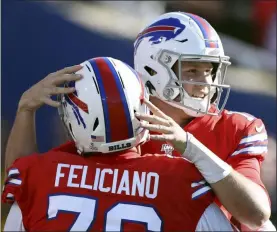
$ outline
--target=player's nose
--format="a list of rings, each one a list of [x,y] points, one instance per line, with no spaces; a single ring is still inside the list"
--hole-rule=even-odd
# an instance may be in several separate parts
[[[207,95],[208,95],[209,91],[209,89],[208,85],[195,85],[193,91],[193,93],[203,97]]]
[[[198,82],[202,82],[207,84],[211,84],[212,80],[212,78],[211,74],[208,74],[204,72],[203,72],[199,74],[197,78],[198,80]]]

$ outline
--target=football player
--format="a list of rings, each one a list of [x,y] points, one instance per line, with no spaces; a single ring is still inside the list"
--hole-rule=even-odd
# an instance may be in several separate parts
[[[193,164],[185,159],[163,155],[139,154],[139,146],[148,138],[148,130],[141,127],[144,120],[139,120],[134,114],[148,116],[149,112],[147,105],[156,113],[155,109],[148,101],[148,95],[137,73],[127,65],[116,59],[104,57],[98,57],[82,63],[77,74],[82,76],[82,80],[66,82],[66,87],[55,91],[66,93],[61,94],[60,103],[48,100],[43,103],[59,107],[61,118],[73,141],[42,154],[35,153],[18,159],[8,168],[2,198],[3,202],[19,204],[13,205],[4,230],[49,231],[189,231],[201,230],[208,231],[228,231],[232,230],[230,222],[220,209],[214,203],[215,197],[212,191],[205,192],[202,187],[209,188],[203,181],[197,180],[191,183],[191,177],[187,174],[196,170]],[[40,98],[44,93],[41,88],[47,87],[51,78],[51,87],[65,76],[59,74],[63,71],[47,76],[42,85],[35,85],[26,92],[20,102],[16,121],[20,122],[20,112],[27,111],[34,113],[42,104]],[[219,180],[229,174],[231,170],[221,169],[212,175]],[[16,130],[22,137],[24,131],[19,129],[19,124],[15,124],[10,139]],[[29,114],[27,123],[32,119]],[[29,124],[31,130],[34,124]],[[186,141],[182,146],[190,143]],[[37,94],[32,97],[33,92]],[[200,196],[204,194],[205,198]]]
[[[216,31],[205,19],[196,15],[182,12],[165,13],[159,17],[142,30],[138,35],[135,41],[134,62],[135,68],[140,74],[151,95],[149,100],[164,113],[150,115],[138,115],[138,117],[152,123],[143,126],[152,132],[151,141],[142,146],[142,153],[164,153],[185,158],[194,164],[199,172],[187,172],[191,177],[191,181],[201,180],[201,176],[213,190],[217,197],[216,201],[219,206],[224,205],[222,209],[231,220],[241,228],[247,228],[255,230],[262,226],[269,218],[271,213],[269,197],[260,176],[261,165],[267,152],[267,133],[263,122],[259,119],[246,113],[229,111],[224,109],[231,86],[224,84],[227,68],[230,64],[229,57],[225,56],[221,41]],[[213,173],[231,169],[231,173],[220,181],[213,177]],[[210,190],[202,185],[202,192]],[[188,143],[187,147],[182,147],[182,143]],[[200,197],[204,199],[205,195]]]

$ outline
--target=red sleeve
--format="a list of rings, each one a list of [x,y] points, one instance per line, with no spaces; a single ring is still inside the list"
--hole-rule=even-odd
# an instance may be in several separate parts
[[[244,128],[242,133],[238,133],[236,134],[240,134],[240,138],[238,139],[238,143],[236,147],[236,150],[228,157],[227,162],[233,162],[230,160],[235,159],[239,156],[242,157],[248,158],[255,157],[261,161],[263,161],[268,149],[267,147],[268,143],[268,137],[263,122],[259,119],[254,119],[245,129]]]
[[[26,184],[28,176],[28,171],[33,164],[37,161],[38,156],[39,155],[36,154],[24,157],[23,157],[16,160],[15,161],[10,168],[7,169],[7,177],[5,181],[3,190],[2,195],[2,202],[5,203],[12,203],[15,201],[19,201],[24,193],[24,187]]]
[[[259,185],[265,189],[264,185],[261,180],[261,164],[263,161],[268,149],[268,137],[263,122],[259,119],[255,119],[245,128],[239,141],[236,150],[228,157],[227,162],[237,171],[243,175]]]
[[[265,187],[261,179],[261,160],[260,160],[256,157],[249,157],[251,158],[241,157],[239,156],[232,159],[228,162],[235,170],[241,174],[259,185],[263,188],[265,189]]]
[[[268,138],[266,130],[262,120],[258,119],[254,119],[244,130],[242,136],[239,141],[236,150],[228,157],[227,161],[233,168],[244,176],[251,180],[262,187],[265,191],[268,196],[268,194],[263,183],[261,179],[261,165],[267,153],[268,149]]]

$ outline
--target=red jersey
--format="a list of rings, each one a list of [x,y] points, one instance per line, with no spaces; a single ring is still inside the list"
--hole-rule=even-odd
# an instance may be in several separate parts
[[[220,116],[213,116],[207,115],[193,119],[191,122],[184,127],[185,131],[189,132],[208,148],[223,160],[230,164],[234,169],[261,186],[265,188],[260,178],[260,174],[261,164],[267,152],[267,134],[263,122],[253,116],[246,113],[228,111],[224,110]],[[171,154],[174,156],[181,156],[173,147],[166,143],[158,141],[149,141],[141,146],[141,150],[142,154],[146,153]],[[198,178],[198,173],[195,171],[188,174],[194,178]]]
[[[27,231],[121,231],[136,231],[140,230],[163,231],[194,231],[201,216],[205,210],[214,200],[214,195],[204,181],[198,182],[201,178],[200,174],[195,174],[196,179],[187,174],[197,172],[191,163],[182,158],[175,158],[165,155],[149,155],[141,156],[134,152],[100,155],[95,155],[85,158],[77,154],[73,142],[64,146],[39,155],[35,154],[17,159],[8,170],[8,175],[2,197],[2,202],[10,202],[17,201],[22,213],[24,226]]]

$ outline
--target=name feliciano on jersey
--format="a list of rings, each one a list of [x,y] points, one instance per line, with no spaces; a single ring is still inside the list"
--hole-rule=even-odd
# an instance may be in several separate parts
[[[104,168],[95,168],[95,177],[87,176],[88,170],[88,166],[84,165],[74,165],[59,163],[57,166],[55,181],[55,187],[61,187],[61,180],[66,179],[67,181],[67,187],[74,188],[78,188],[89,189],[93,191],[98,191],[106,193],[120,194],[124,194],[126,195],[144,197],[152,199],[156,198],[157,196],[159,184],[159,175],[154,172],[143,172],[126,170],[120,171],[118,169]],[[108,181],[105,182],[105,178],[112,178],[112,182]],[[121,171],[122,175],[118,175]]]

